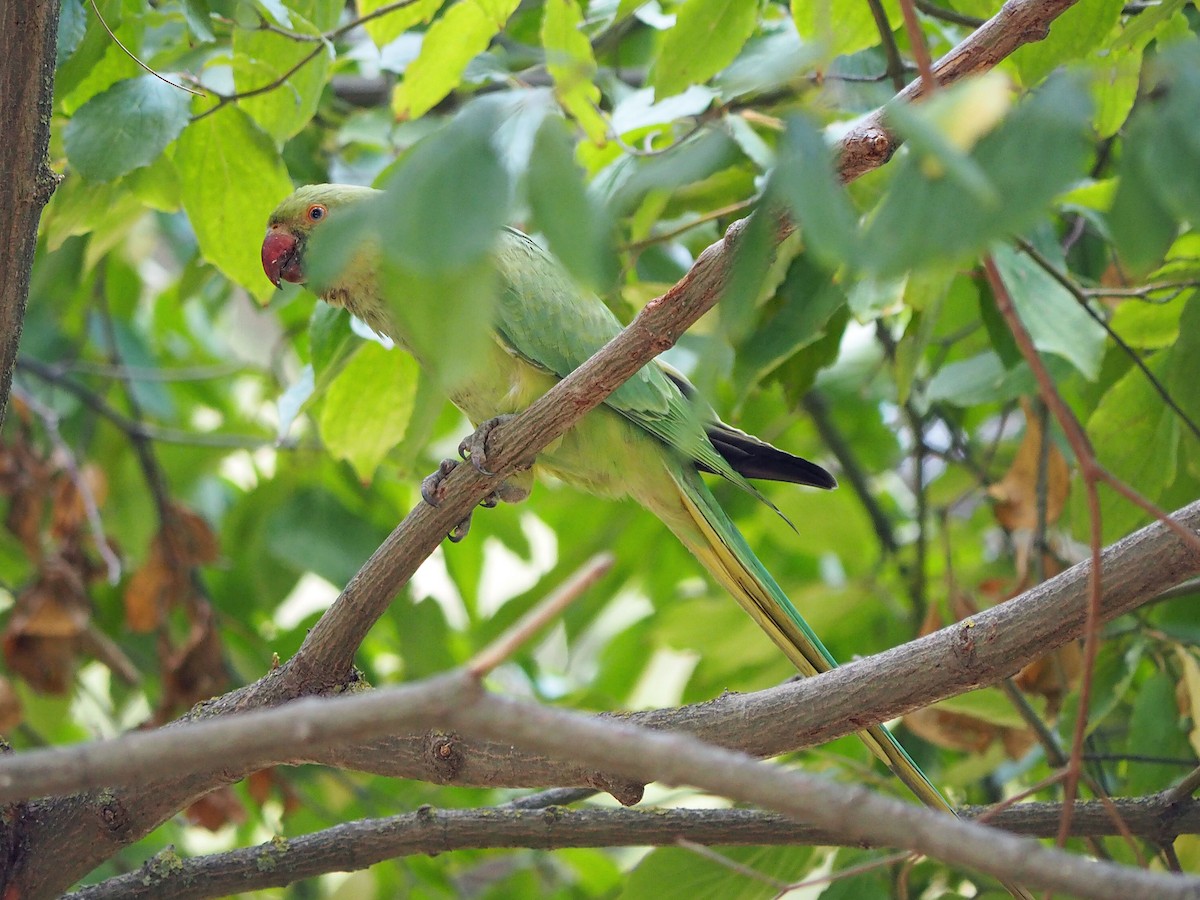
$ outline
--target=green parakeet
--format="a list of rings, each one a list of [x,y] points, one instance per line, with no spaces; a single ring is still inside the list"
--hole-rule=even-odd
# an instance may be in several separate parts
[[[820,466],[777,449],[720,421],[682,376],[656,360],[642,369],[538,456],[534,470],[544,470],[588,492],[611,497],[630,496],[656,515],[723,585],[805,676],[833,669],[837,664],[753,552],[701,479],[701,471],[719,475],[761,497],[746,479],[768,479],[826,488],[836,487],[835,479]],[[451,399],[478,427],[497,416],[521,411],[599,349],[622,329],[618,320],[600,299],[578,288],[560,266],[529,237],[511,228],[500,231],[493,253],[501,287],[494,310],[493,335],[484,359],[475,360],[451,392]],[[264,270],[273,283],[306,281],[305,252],[314,229],[377,194],[372,189],[339,185],[313,185],[298,189],[272,213],[261,253]],[[432,354],[452,352],[452,341],[441,347],[416,346],[398,325],[380,288],[369,251],[360,254],[333,283],[319,286],[322,299],[344,308],[427,364]],[[863,741],[925,804],[942,810],[951,808],[886,728],[874,725],[859,733]],[[529,491],[517,478],[502,499],[520,499]]]

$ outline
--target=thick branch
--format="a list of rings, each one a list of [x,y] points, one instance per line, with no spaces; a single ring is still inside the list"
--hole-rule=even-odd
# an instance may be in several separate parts
[[[0,141],[0,197],[0,319],[0,424],[6,412],[27,300],[40,215],[58,180],[46,163],[49,136],[59,5],[58,0],[11,0],[0,5],[0,120],[3,137]]]
[[[679,809],[641,810],[586,808],[578,810],[555,807],[538,810],[496,808],[473,810],[423,808],[415,813],[352,822],[298,837],[270,841],[259,846],[182,861],[159,854],[140,869],[69,895],[65,900],[197,900],[286,885],[332,871],[351,871],[402,856],[436,854],[464,849],[520,848],[549,850],[573,847],[665,846],[684,841],[705,845],[863,846],[844,831],[819,829],[776,814],[749,809]],[[1114,802],[1115,809],[1134,833],[1152,840],[1200,831],[1200,800],[1171,805],[1160,796]],[[1052,837],[1057,831],[1062,806],[1054,803],[1019,804],[997,812],[977,806],[959,812],[965,819],[989,814],[988,825],[1032,837]],[[1110,811],[1099,801],[1077,805],[1073,816],[1075,836],[1116,834]],[[1169,818],[1170,832],[1163,832],[1163,822]]]
[[[396,738],[408,713],[394,708],[419,687],[407,686],[357,694],[334,700],[313,698],[288,704],[286,708],[224,716],[239,705],[236,693],[211,702],[194,721],[160,731],[132,733],[106,741],[13,754],[0,759],[0,802],[55,792],[167,779],[181,771],[205,772],[219,759],[222,782],[272,764],[318,762],[443,783],[494,786],[585,785],[610,791],[627,803],[639,800],[641,783],[602,773],[569,753],[555,757],[515,754],[506,737],[493,744],[466,741],[451,732],[419,732]],[[842,736],[1000,679],[1082,634],[1085,625],[1090,564],[1084,562],[1010,601],[892,650],[853,662],[825,674],[750,695],[729,694],[696,706],[628,715],[623,721],[662,730],[684,731],[712,742],[763,758]],[[1158,521],[1113,545],[1103,554],[1104,590],[1101,613],[1105,621],[1129,611],[1200,570],[1200,559],[1164,524]],[[1195,532],[1200,526],[1199,500],[1175,515],[1178,522]]]
[[[316,708],[337,706],[351,731],[361,727],[385,706],[392,725],[412,729],[436,727],[443,722],[466,733],[511,742],[537,754],[578,758],[584,766],[614,766],[640,780],[691,786],[777,812],[822,829],[843,831],[850,840],[914,851],[957,865],[1036,887],[1064,891],[1071,895],[1118,900],[1140,897],[1161,899],[1191,897],[1200,889],[1199,878],[1157,874],[1074,856],[998,830],[879,795],[863,787],[840,784],[697,741],[693,736],[655,731],[613,720],[599,720],[574,712],[556,710],[483,692],[477,680],[459,672],[417,685],[329,703],[314,699],[298,701],[292,706],[247,715],[277,740],[303,739],[310,729],[305,714]],[[195,742],[208,742],[237,724],[235,717],[188,727]],[[150,745],[163,739],[165,731],[145,736]]]

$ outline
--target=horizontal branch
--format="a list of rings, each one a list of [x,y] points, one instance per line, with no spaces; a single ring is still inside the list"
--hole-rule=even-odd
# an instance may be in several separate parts
[[[528,810],[501,807],[484,809],[421,809],[413,813],[351,822],[297,837],[269,841],[258,846],[186,860],[162,854],[147,861],[142,868],[68,895],[64,900],[197,900],[285,885],[333,871],[353,871],[402,856],[438,854],[457,850],[518,848],[545,850],[588,847],[665,846],[685,841],[703,845],[864,846],[843,831],[822,829],[775,814],[749,809],[669,809],[645,810],[586,808],[577,810],[558,807]],[[1175,804],[1160,795],[1141,799],[1114,801],[1113,807],[1132,833],[1156,841],[1182,834],[1200,833],[1200,800]],[[1063,808],[1057,803],[1028,803],[997,811],[977,806],[959,812],[965,819],[987,814],[991,826],[1032,837],[1054,837]],[[1119,833],[1104,802],[1077,803],[1073,813],[1073,836],[1105,836]]]
[[[182,771],[201,771],[218,760],[227,780],[272,764],[317,762],[442,783],[520,787],[584,785],[608,790],[625,803],[640,800],[641,783],[581,765],[571,753],[550,757],[515,753],[506,737],[491,743],[470,742],[448,730],[449,721],[435,722],[431,732],[404,733],[392,709],[413,693],[444,682],[445,677],[424,683],[332,698],[311,698],[290,703],[284,708],[197,720],[159,731],[131,733],[105,741],[0,756],[0,802],[98,787],[140,783]],[[683,708],[630,714],[623,721],[662,730],[686,731],[709,742],[765,757],[830,740],[1002,678],[1083,634],[1090,565],[1085,561],[1010,601],[900,647],[853,662],[825,674],[748,695],[727,694],[715,700]],[[1103,617],[1105,621],[1127,612],[1200,571],[1200,559],[1159,521],[1110,546],[1102,556],[1104,570]],[[1181,524],[1195,532],[1200,526],[1199,500],[1174,515]],[[225,709],[229,698],[212,701],[210,708]]]
[[[497,740],[509,740],[528,751],[549,756],[572,756],[593,767],[613,766],[640,780],[691,786],[779,813],[823,830],[844,834],[849,841],[914,851],[963,867],[1041,888],[1104,900],[1151,897],[1164,900],[1194,896],[1200,889],[1200,878],[1160,874],[1075,856],[999,830],[884,797],[862,787],[840,784],[697,741],[693,736],[655,731],[614,720],[602,720],[485,693],[474,679],[460,672],[415,685],[332,702],[308,699],[287,707],[245,716],[279,743],[305,739],[312,726],[307,714],[320,707],[337,712],[337,725],[355,731],[371,716],[384,717],[391,726],[421,730],[445,723],[465,733]],[[237,721],[232,717],[186,728],[195,742],[209,745]],[[165,732],[145,736],[151,744]]]

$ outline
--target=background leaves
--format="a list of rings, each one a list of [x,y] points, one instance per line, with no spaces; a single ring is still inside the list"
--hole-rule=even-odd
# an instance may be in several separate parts
[[[770,485],[765,490],[798,530],[738,492],[720,493],[748,540],[839,658],[876,652],[1013,594],[1075,561],[1089,525],[1062,435],[1040,423],[1033,385],[978,266],[991,253],[1047,367],[1108,468],[1161,506],[1179,506],[1200,494],[1197,434],[1200,119],[1194,5],[1080,3],[985,82],[968,83],[889,119],[909,140],[888,165],[844,187],[831,148],[851,120],[885,102],[912,73],[897,4],[882,3],[882,27],[861,0],[593,2],[311,0],[98,2],[108,27],[144,62],[206,95],[195,99],[146,74],[113,43],[91,5],[63,0],[50,163],[65,176],[43,218],[14,402],[0,437],[1,728],[19,749],[167,720],[196,700],[257,677],[296,649],[314,619],[418,498],[417,483],[470,429],[440,389],[457,368],[422,377],[410,358],[293,285],[275,292],[257,258],[268,212],[300,182],[343,181],[383,188],[374,212],[342,236],[341,257],[372,247],[385,256],[390,300],[423,341],[454,342],[464,367],[486,347],[495,233],[506,222],[529,230],[625,320],[676,281],[733,220],[753,210],[726,298],[667,355],[737,425],[836,469],[842,488],[828,494]],[[356,662],[373,684],[417,678],[460,664],[597,550],[615,554],[612,573],[494,676],[502,689],[588,710],[664,705],[774,685],[792,674],[773,647],[646,514],[544,482],[528,505],[477,514],[471,539],[435,555],[363,644]],[[1159,791],[1195,763],[1197,604],[1181,595],[1112,624],[1100,653],[1089,747],[1096,776],[1117,796]],[[680,847],[654,851],[462,852],[380,866],[348,883],[363,896],[659,896],[718,889],[722,896],[774,895],[776,886]],[[244,785],[168,824],[91,876],[128,870],[162,847],[230,847],[428,804],[487,807],[509,794],[298,768],[279,775],[274,797]],[[965,801],[981,802],[1040,783],[1052,770],[1014,707],[996,690],[969,695],[900,731],[922,766]],[[722,850],[735,863],[783,881],[854,869],[874,852],[796,848]],[[1069,735],[1076,702],[1072,660],[1056,657],[1020,683],[1048,728]],[[949,49],[998,3],[950,0],[920,18],[934,55]],[[854,743],[799,754],[797,763],[845,781],[889,784]],[[824,895],[887,896],[895,871],[880,867],[833,882]],[[906,873],[912,890],[987,887],[928,861]],[[1148,519],[1122,499],[1102,492],[1105,538],[1115,539]],[[701,805],[712,799],[664,791],[649,802]],[[777,245],[780,216],[798,223],[799,234]],[[315,881],[299,889],[323,897],[335,889]]]

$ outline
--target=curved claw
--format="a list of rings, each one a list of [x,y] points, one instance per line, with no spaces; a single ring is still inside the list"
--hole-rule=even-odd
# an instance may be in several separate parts
[[[436,470],[421,481],[420,492],[423,500],[429,505],[436,508],[445,497],[444,481],[459,464],[458,460],[448,459],[443,459]]]
[[[503,414],[484,421],[472,434],[463,439],[459,446],[458,451],[461,458],[465,460],[469,460],[480,473],[490,477],[498,474],[487,469],[487,442],[491,432],[513,418],[513,414]]]

